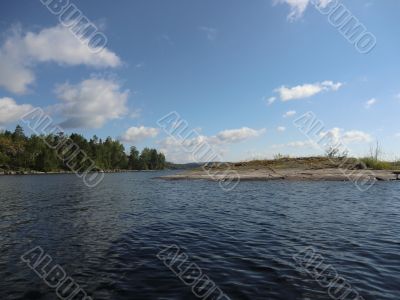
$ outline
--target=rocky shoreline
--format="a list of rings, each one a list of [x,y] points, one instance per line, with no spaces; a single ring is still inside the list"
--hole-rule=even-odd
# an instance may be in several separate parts
[[[385,170],[350,170],[344,169],[330,168],[328,169],[286,169],[282,170],[264,169],[242,170],[234,170],[225,174],[223,170],[216,171],[194,170],[172,175],[164,176],[159,178],[167,180],[205,180],[220,181],[229,180],[234,173],[232,172],[237,172],[241,181],[260,181],[281,180],[304,181],[357,181],[366,180],[389,181],[399,180],[398,176],[395,171]]]

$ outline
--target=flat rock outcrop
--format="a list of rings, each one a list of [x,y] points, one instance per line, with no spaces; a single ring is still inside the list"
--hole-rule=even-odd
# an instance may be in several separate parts
[[[238,173],[241,181],[247,181],[251,180],[256,181],[281,180],[306,181],[344,181],[367,180],[389,181],[397,179],[397,176],[393,171],[385,170],[355,170],[330,168],[328,169],[312,169],[308,170],[300,169],[285,169],[276,171],[271,169],[260,169],[232,170]],[[186,171],[180,174],[164,176],[159,178],[170,180],[209,180],[218,181],[228,179],[228,176],[234,174],[230,172],[224,173],[223,170],[214,171],[196,170]]]

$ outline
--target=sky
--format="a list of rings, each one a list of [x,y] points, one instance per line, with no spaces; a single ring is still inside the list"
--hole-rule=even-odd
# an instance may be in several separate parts
[[[400,19],[398,15],[400,4],[398,0],[358,0],[338,2],[334,0],[219,0],[148,0],[144,1],[66,0],[0,1],[0,129],[12,131],[24,115],[35,108],[42,108],[65,133],[77,132],[90,139],[94,134],[103,139],[109,136],[122,142],[128,151],[130,146],[155,147],[165,153],[168,161],[189,162],[195,160],[179,140],[159,126],[157,121],[175,111],[198,136],[187,138],[186,143],[197,144],[205,142],[225,161],[271,158],[278,154],[296,156],[324,154],[324,150],[315,140],[295,126],[296,120],[310,111],[324,125],[318,135],[342,142],[351,155],[368,156],[371,146],[379,142],[383,151],[383,158],[400,159],[400,129],[397,122],[400,109]],[[351,40],[341,29],[351,17],[363,31]],[[76,31],[92,24],[94,32],[81,35]],[[90,39],[98,32],[97,45]],[[87,24],[75,25],[84,17]],[[69,11],[76,13],[67,19]],[[32,130],[24,126],[27,135]],[[369,49],[368,41],[375,45]]]

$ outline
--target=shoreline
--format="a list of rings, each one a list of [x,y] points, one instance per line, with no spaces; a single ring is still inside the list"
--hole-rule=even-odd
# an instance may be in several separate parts
[[[47,172],[37,171],[0,171],[0,176],[14,176],[35,175],[51,175],[72,174],[76,174],[76,172],[70,171],[51,171]],[[163,171],[161,170],[102,170],[97,172],[102,173],[119,173],[138,172],[146,172]],[[94,172],[88,172],[91,173],[96,173]]]
[[[269,181],[276,180],[299,181],[369,181],[373,180],[380,181],[399,181],[398,177],[394,170],[352,170],[328,169],[288,169],[275,171],[266,169],[262,170],[258,169],[250,170],[229,170],[226,175],[225,175],[223,170],[213,170],[209,172],[202,170],[196,170],[188,171],[173,175],[162,176],[157,178],[167,180],[197,180],[224,181],[235,180],[231,175],[236,174],[241,181]]]
[[[369,167],[361,160],[355,158],[303,157],[295,158],[284,157],[271,160],[256,160],[233,163],[212,163],[204,165],[204,167],[190,170],[177,174],[158,177],[165,180],[200,180],[223,181],[266,181],[277,180],[300,181],[353,181],[357,182],[380,181],[398,181],[400,173],[398,164],[385,163],[386,168],[382,169],[373,167]]]

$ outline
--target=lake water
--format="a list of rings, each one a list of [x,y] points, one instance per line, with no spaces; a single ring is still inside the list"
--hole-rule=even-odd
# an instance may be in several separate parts
[[[169,172],[140,172],[134,173],[107,174],[102,184],[90,190],[75,175],[0,176],[0,299],[57,299],[55,290],[49,287],[19,258],[30,249],[40,245],[93,299],[198,299],[191,291],[156,255],[168,245],[176,245],[231,299],[331,299],[327,288],[321,287],[313,277],[296,267],[295,254],[307,247],[313,247],[334,270],[365,299],[400,299],[400,185],[396,182],[379,182],[367,192],[360,193],[352,183],[336,182],[243,182],[231,192],[222,191],[217,183],[205,181],[166,181],[153,178]]]

